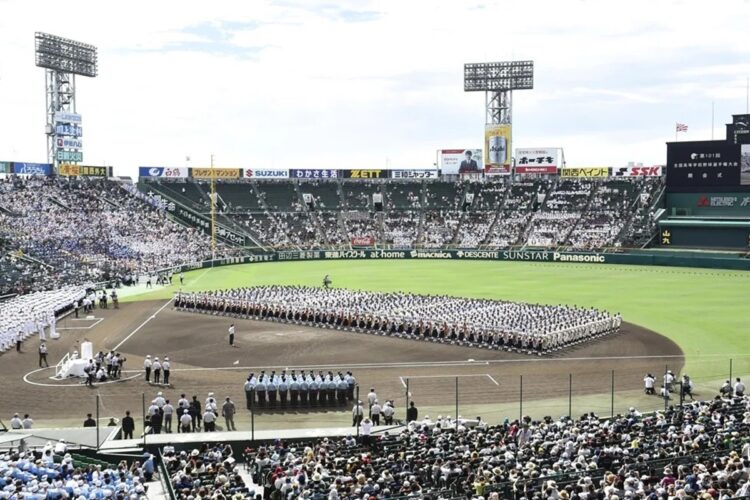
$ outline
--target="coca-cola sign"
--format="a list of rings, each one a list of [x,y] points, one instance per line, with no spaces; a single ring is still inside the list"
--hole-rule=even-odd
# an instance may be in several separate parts
[[[373,246],[375,243],[375,238],[371,236],[363,236],[359,237],[355,237],[351,239],[352,246]]]

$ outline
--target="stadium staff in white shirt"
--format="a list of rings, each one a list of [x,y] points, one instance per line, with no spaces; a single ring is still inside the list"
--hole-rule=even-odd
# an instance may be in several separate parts
[[[655,379],[652,374],[648,373],[643,379],[644,383],[645,394],[648,395],[654,395],[655,393],[654,386],[655,388]]]
[[[10,423],[11,429],[15,430],[19,430],[23,428],[23,424],[21,419],[20,418],[18,413],[15,413],[13,417],[10,421]]]
[[[233,347],[238,347],[234,344],[235,334],[235,326],[232,322],[228,330],[229,340],[229,345]]]
[[[734,385],[734,393],[735,397],[743,397],[745,392],[746,388],[744,384],[738,376]]]
[[[215,431],[215,425],[216,415],[210,409],[206,409],[205,413],[203,414],[204,432],[211,432]]]
[[[353,427],[357,427],[362,421],[364,414],[364,410],[360,399],[354,406],[352,410],[353,423]]]
[[[147,355],[144,361],[145,379],[147,383],[150,383],[150,376],[152,367],[152,363],[151,356]]]
[[[192,418],[188,409],[184,409],[180,418],[180,425],[182,433],[187,433],[191,432],[192,426]]]

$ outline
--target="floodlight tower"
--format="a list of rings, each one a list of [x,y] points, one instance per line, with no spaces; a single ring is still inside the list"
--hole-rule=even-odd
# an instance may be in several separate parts
[[[485,165],[509,165],[511,156],[512,112],[512,90],[533,89],[534,79],[534,61],[507,61],[489,63],[468,63],[464,65],[464,90],[468,92],[480,91],[485,92],[485,106],[486,110],[485,129]]]
[[[46,121],[47,151],[48,162],[54,165],[56,173],[60,162],[82,162],[82,143],[81,139],[82,131],[80,115],[76,115],[76,85],[75,76],[97,77],[98,71],[98,62],[97,47],[46,33],[36,32],[35,37],[35,56],[36,66],[45,68]]]

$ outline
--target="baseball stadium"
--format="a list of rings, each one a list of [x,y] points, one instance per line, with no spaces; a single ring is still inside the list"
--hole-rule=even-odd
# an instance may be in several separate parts
[[[412,167],[217,166],[211,161],[169,165],[143,159],[134,171],[83,162],[82,106],[76,107],[76,81],[98,77],[99,51],[95,46],[44,32],[33,33],[36,69],[45,76],[47,162],[0,161],[0,499],[242,499],[750,499],[750,368],[750,122],[750,113],[733,114],[709,137],[683,140],[688,125],[675,123],[674,140],[663,141],[662,162],[579,166],[563,147],[534,147],[529,130],[514,128],[526,96],[533,94],[540,65],[531,59],[465,64],[455,69],[467,93],[484,95],[483,133],[474,143],[428,151],[425,164]]]

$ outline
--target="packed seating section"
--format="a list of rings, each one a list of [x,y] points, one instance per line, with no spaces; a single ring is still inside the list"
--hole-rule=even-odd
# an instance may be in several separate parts
[[[374,244],[384,248],[453,247],[457,248],[564,247],[585,250],[645,244],[655,232],[654,205],[662,186],[661,178],[591,180],[533,179],[466,181],[426,180],[230,180],[216,184],[219,222],[235,231],[244,232],[260,246],[275,248],[343,247]],[[209,183],[184,179],[152,180],[134,186],[111,180],[9,177],[0,183],[0,294],[49,289],[64,284],[105,281],[205,259],[213,255],[210,237],[199,230],[176,222],[168,214],[178,204],[205,218],[210,212]],[[217,256],[237,255],[243,251],[220,244]],[[376,205],[375,195],[382,196],[382,205]]]
[[[428,415],[410,422],[407,427],[367,435],[287,441],[281,439],[246,450],[245,459],[252,471],[255,483],[264,487],[266,498],[313,498],[554,499],[643,499],[690,498],[713,499],[748,498],[750,487],[747,474],[749,444],[747,436],[750,423],[750,400],[746,397],[718,398],[692,403],[644,416],[634,408],[612,418],[600,419],[591,412],[577,419],[547,417],[538,421],[526,418],[489,425],[481,421],[438,416],[432,420]]]

